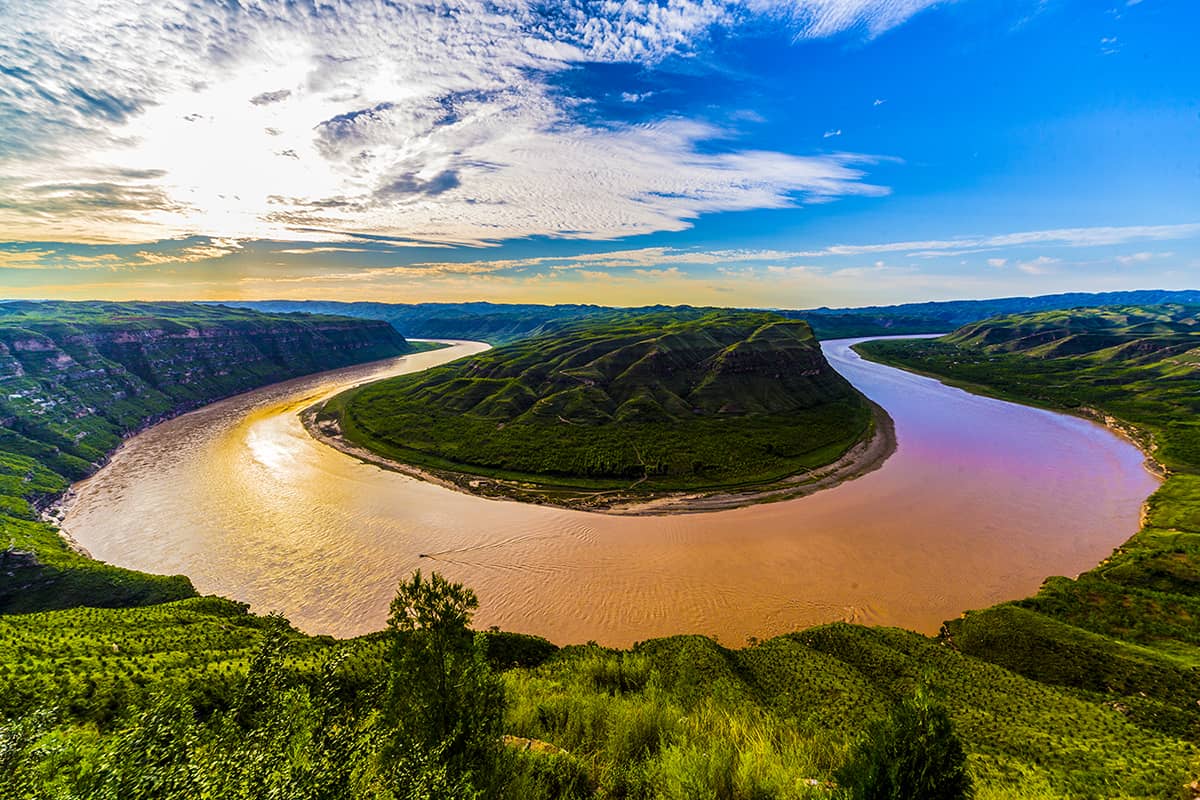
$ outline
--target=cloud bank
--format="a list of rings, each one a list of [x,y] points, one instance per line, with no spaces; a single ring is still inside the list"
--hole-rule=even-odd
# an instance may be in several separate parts
[[[711,33],[766,21],[789,26],[797,39],[825,37],[854,29],[876,36],[930,6],[937,0],[678,0],[545,4],[519,0],[458,0],[433,6],[416,2],[265,0],[247,3],[171,0],[148,4],[100,0],[0,0],[0,128],[0,239],[31,241],[136,243],[193,236],[310,241],[388,238],[406,242],[479,245],[525,236],[602,239],[684,229],[700,214],[886,193],[863,175],[873,159],[855,154],[811,155],[736,149],[736,132],[700,120],[668,117],[640,124],[582,118],[576,100],[555,90],[554,77],[585,64],[622,62],[652,65],[694,54]]]

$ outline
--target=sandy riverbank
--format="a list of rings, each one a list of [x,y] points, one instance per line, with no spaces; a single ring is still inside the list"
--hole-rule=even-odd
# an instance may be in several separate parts
[[[735,489],[722,488],[711,491],[648,493],[634,490],[582,491],[549,485],[503,480],[466,473],[423,468],[388,458],[346,440],[335,420],[317,420],[323,404],[311,406],[301,412],[301,420],[307,432],[317,440],[361,461],[466,494],[626,516],[702,513],[797,498],[830,488],[878,469],[896,450],[895,428],[892,419],[881,406],[871,402],[873,413],[872,429],[869,436],[855,444],[834,462],[772,482]]]

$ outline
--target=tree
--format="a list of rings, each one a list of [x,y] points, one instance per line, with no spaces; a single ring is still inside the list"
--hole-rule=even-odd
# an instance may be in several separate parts
[[[847,764],[839,772],[837,777],[846,797],[855,800],[964,800],[973,796],[972,783],[967,770],[965,753],[945,709],[933,702],[922,690],[903,701],[885,718],[872,723]]]
[[[452,787],[453,796],[463,796],[474,789],[485,788],[492,779],[499,749],[504,702],[501,684],[488,665],[482,640],[468,627],[479,602],[472,591],[433,572],[426,580],[419,570],[401,584],[390,607],[389,628],[392,640],[388,717],[396,736],[393,746],[384,754],[394,762],[403,783],[412,784],[418,774],[427,778],[438,774],[435,784]],[[427,787],[419,790],[422,795],[436,794]]]

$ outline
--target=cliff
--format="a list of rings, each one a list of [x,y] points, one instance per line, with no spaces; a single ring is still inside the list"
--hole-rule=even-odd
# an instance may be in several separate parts
[[[0,509],[0,611],[55,607],[157,602],[194,593],[186,578],[161,578],[125,572],[77,557],[65,545],[51,527],[39,521],[38,509],[73,481],[90,473],[127,435],[151,423],[236,393],[309,373],[401,355],[412,347],[386,322],[317,315],[285,315],[182,303],[0,302]],[[86,576],[87,592],[70,588]]]

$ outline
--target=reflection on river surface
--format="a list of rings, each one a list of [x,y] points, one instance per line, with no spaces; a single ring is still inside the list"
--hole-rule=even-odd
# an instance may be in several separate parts
[[[1073,575],[1091,567],[1137,529],[1140,503],[1156,486],[1137,449],[1092,422],[966,394],[932,380],[861,360],[841,340],[822,343],[830,362],[864,393],[887,409],[896,422],[899,449],[879,471],[810,497],[716,513],[642,518],[600,515],[468,496],[366,465],[311,439],[299,423],[298,410],[351,384],[426,368],[485,348],[475,343],[301,379],[232,398],[157,426],[132,439],[97,475],[79,485],[63,526],[96,558],[152,572],[188,574],[200,591],[246,600],[259,612],[280,611],[305,631],[349,636],[381,628],[398,579],[416,568],[433,569],[475,588],[482,602],[477,624],[543,635],[560,644],[593,640],[612,646],[685,631],[711,634],[730,645],[836,619],[901,626],[931,633],[960,611],[1030,594],[1047,575]]]

